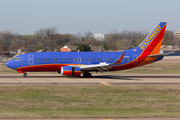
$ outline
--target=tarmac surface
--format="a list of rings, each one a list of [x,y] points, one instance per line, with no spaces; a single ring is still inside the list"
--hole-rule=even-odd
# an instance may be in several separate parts
[[[91,78],[77,77],[67,76],[63,76],[59,74],[38,74],[28,73],[28,75],[27,77],[23,77],[23,74],[0,74],[0,84],[103,84],[107,85],[112,84],[180,84],[180,74],[123,74],[115,73],[97,74],[93,74],[93,77]]]

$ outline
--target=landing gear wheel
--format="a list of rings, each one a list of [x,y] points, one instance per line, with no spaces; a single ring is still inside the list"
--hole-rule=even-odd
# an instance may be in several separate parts
[[[27,73],[25,73],[24,72],[23,77],[27,77]]]
[[[87,73],[83,73],[83,76],[86,77],[87,75]]]
[[[92,77],[92,74],[90,73],[88,73],[87,77],[90,78]]]
[[[83,73],[83,76],[87,78],[91,78],[92,76],[92,74],[90,73]]]

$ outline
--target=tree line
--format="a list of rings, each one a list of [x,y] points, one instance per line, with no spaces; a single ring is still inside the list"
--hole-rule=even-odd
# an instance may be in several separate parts
[[[46,51],[53,51],[62,47],[65,45],[67,45],[80,46],[81,44],[88,45],[97,46],[101,45],[103,46],[105,50],[124,50],[138,46],[147,36],[149,34],[148,32],[134,31],[125,30],[119,33],[117,32],[113,32],[109,34],[108,35],[104,40],[100,41],[96,39],[94,39],[93,33],[89,31],[82,33],[74,34],[76,35],[70,34],[59,34],[56,27],[51,27],[49,28],[44,28],[37,30],[34,34],[30,35],[21,35],[17,33],[18,32],[13,33],[10,31],[4,31],[0,32],[0,50],[3,51],[17,51],[17,49],[21,48],[25,48],[30,52],[34,52],[40,49],[44,49]],[[180,40],[175,39],[174,36],[173,31],[166,30],[164,37],[163,43],[161,44],[166,45],[176,45],[180,46]]]

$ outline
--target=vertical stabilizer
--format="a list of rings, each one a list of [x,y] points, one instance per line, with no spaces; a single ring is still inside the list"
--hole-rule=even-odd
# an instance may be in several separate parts
[[[159,54],[163,39],[167,23],[168,22],[161,22],[156,25],[156,26],[150,33],[146,38],[139,46],[140,50],[142,50],[142,52],[148,53],[152,55],[153,54]]]

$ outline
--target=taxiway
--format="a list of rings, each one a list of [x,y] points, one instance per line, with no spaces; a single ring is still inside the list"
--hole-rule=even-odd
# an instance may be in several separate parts
[[[115,73],[101,74],[93,74],[93,78],[75,77],[67,76],[63,76],[59,74],[38,74],[28,73],[28,77],[23,77],[22,74],[0,74],[0,84],[103,84],[105,83],[106,85],[111,84],[180,84],[180,75],[178,74],[119,74]]]

